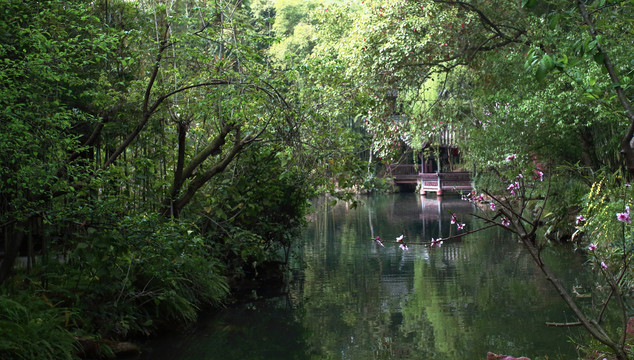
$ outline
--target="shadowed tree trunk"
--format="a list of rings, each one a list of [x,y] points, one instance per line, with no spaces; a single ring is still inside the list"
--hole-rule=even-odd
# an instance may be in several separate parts
[[[19,250],[24,238],[24,233],[22,230],[14,228],[14,231],[9,230],[14,226],[8,226],[5,230],[7,233],[6,239],[7,243],[5,245],[6,251],[4,256],[0,264],[0,284],[4,283],[5,280],[9,278],[14,265],[15,261],[19,254]]]
[[[589,167],[595,171],[599,169],[601,164],[598,159],[596,152],[592,131],[586,127],[579,130],[579,137],[581,142],[582,150],[582,158],[584,165]]]
[[[634,109],[632,109],[631,103],[625,92],[624,88],[621,85],[621,80],[607,51],[597,37],[597,33],[593,22],[588,11],[584,0],[577,0],[577,7],[592,39],[596,42],[596,46],[599,53],[603,58],[603,64],[611,80],[619,102],[625,111],[625,115],[630,123],[627,131],[622,138],[621,143],[621,152],[624,157],[625,166],[631,176],[634,176]]]

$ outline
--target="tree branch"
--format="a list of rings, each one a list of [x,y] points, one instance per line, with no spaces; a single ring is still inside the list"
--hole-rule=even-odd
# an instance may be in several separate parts
[[[560,296],[579,320],[582,326],[588,330],[592,336],[605,345],[615,351],[619,359],[627,359],[623,349],[609,337],[603,328],[595,321],[589,320],[578,306],[574,300],[567,292],[564,287],[549,267],[544,263],[538,250],[534,243],[534,239],[531,239],[527,236],[522,236],[520,239],[527,249],[546,278],[554,287]],[[533,232],[531,237],[535,236]]]
[[[203,173],[198,175],[190,182],[188,187],[183,195],[172,203],[172,208],[173,216],[178,217],[180,212],[189,202],[200,188],[213,177],[223,171],[233,160],[246,144],[247,144],[252,140],[252,136],[246,136],[245,138],[241,138],[239,129],[237,129],[236,138],[233,146],[220,162]]]
[[[580,322],[561,323],[547,322],[546,321],[546,326],[549,327],[569,327],[582,326],[584,325]]]

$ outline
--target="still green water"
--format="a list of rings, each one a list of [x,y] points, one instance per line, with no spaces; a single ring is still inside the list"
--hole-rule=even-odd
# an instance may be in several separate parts
[[[548,328],[544,322],[563,322],[573,320],[557,294],[545,280],[521,245],[501,229],[493,228],[432,248],[413,244],[404,252],[393,241],[402,233],[408,243],[421,242],[458,233],[456,226],[450,224],[451,212],[456,213],[459,221],[466,223],[465,232],[483,225],[468,215],[476,210],[467,202],[452,198],[439,201],[410,193],[391,195],[364,197],[357,209],[341,204],[332,207],[326,202],[315,202],[316,212],[293,259],[293,273],[286,295],[247,303],[201,319],[200,325],[187,334],[153,344],[144,357],[151,359],[485,359],[487,351],[537,359],[576,359],[576,353],[570,337],[578,339],[582,330],[577,328]],[[582,258],[563,248],[545,255],[547,262],[565,278],[570,286],[582,284],[586,275]],[[371,240],[380,235],[385,248]]]

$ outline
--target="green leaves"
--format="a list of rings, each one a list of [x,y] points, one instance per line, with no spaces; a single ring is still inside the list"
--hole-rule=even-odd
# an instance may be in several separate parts
[[[534,7],[537,3],[537,0],[522,0],[522,7],[525,8],[530,9]]]
[[[536,77],[538,81],[543,81],[549,71],[550,72],[555,66],[553,60],[551,56],[547,54],[544,54],[539,64],[538,68],[536,72]]]
[[[559,14],[553,13],[555,14],[550,15],[549,18],[548,26],[550,30],[554,30],[556,29],[558,24],[561,17],[561,15]]]
[[[72,333],[64,326],[70,319],[70,310],[51,304],[45,296],[36,296],[23,294],[12,297],[0,293],[0,352],[5,359],[22,359],[26,360],[38,358],[59,359],[74,359],[76,355],[76,350],[74,345],[76,340]]]
[[[605,57],[603,53],[597,51],[593,56],[594,61],[598,64],[596,65],[603,66],[604,64],[604,57]]]

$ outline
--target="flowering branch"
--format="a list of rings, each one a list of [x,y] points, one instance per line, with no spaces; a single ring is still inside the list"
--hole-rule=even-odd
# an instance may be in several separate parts
[[[497,226],[500,224],[494,223],[483,227],[455,235],[444,238],[438,238],[438,239],[425,242],[411,242],[407,244],[414,245],[432,245],[436,244],[440,241],[447,241],[452,240],[459,239],[465,236],[481,231]]]
[[[628,359],[625,351],[626,331],[616,342],[600,324],[609,303],[612,299],[616,299],[621,310],[624,328],[627,323],[626,307],[621,286],[622,282],[629,267],[630,261],[625,241],[625,226],[631,222],[628,206],[624,212],[616,214],[618,220],[623,223],[622,237],[623,259],[618,277],[613,276],[606,263],[597,257],[600,270],[604,276],[610,288],[610,293],[603,304],[601,310],[595,319],[588,317],[576,303],[574,298],[570,295],[555,273],[547,266],[542,257],[543,246],[537,243],[537,231],[541,225],[541,220],[551,191],[552,177],[548,178],[545,194],[539,197],[534,196],[538,184],[543,181],[544,174],[540,169],[534,169],[533,184],[528,183],[522,173],[516,176],[506,188],[511,197],[503,198],[486,190],[478,196],[473,192],[462,199],[483,205],[495,213],[491,216],[486,210],[483,215],[477,214],[471,215],[488,223],[487,227],[499,226],[517,235],[545,277],[553,286],[562,299],[573,312],[579,321],[566,323],[547,323],[548,326],[582,326],[597,340],[611,349],[619,360]],[[506,163],[511,163],[518,157],[514,153],[505,159]],[[538,205],[532,213],[527,213],[527,207],[534,203]],[[579,215],[576,219],[577,225],[586,221],[585,216]],[[494,170],[504,184],[505,177],[499,172]],[[598,247],[594,244],[590,244],[589,250],[594,252]],[[469,233],[478,231],[474,230]]]

